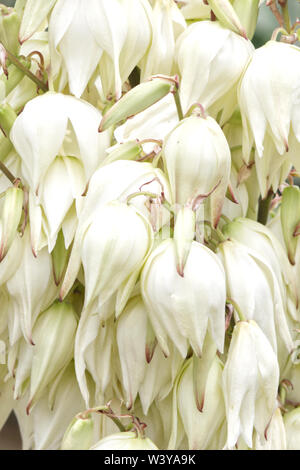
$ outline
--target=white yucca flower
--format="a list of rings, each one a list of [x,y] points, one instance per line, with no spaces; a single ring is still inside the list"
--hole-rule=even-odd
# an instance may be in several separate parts
[[[265,136],[269,134],[274,143],[279,154],[282,155],[290,150],[294,155],[300,141],[300,116],[299,112],[300,106],[300,52],[298,47],[292,45],[274,41],[270,41],[255,51],[240,84],[239,91],[239,100],[243,121],[244,139],[243,143],[245,160],[248,161],[252,145],[254,140],[259,157],[263,157]],[[291,139],[294,140],[292,145]]]
[[[57,156],[73,156],[82,161],[87,181],[89,179],[104,157],[104,151],[109,145],[109,139],[107,133],[98,134],[98,127],[102,117],[101,113],[89,103],[70,96],[52,92],[49,92],[28,102],[23,111],[15,121],[10,134],[11,139],[22,160],[22,172],[26,181],[34,192],[38,193],[40,183],[50,166]]]
[[[241,435],[248,447],[252,448],[252,435],[255,428],[263,442],[269,424],[276,407],[276,401],[279,378],[279,368],[276,356],[267,338],[254,321],[237,323],[234,329],[223,373],[223,388],[227,420],[227,445],[229,449],[233,448]]]
[[[174,62],[175,43],[177,38],[186,28],[186,22],[181,12],[173,0],[154,0],[152,13],[150,17],[152,29],[152,38],[151,45],[141,64],[141,79],[143,80],[150,77],[152,75],[158,74],[171,75],[173,70]]]
[[[230,117],[237,104],[236,89],[237,84],[254,50],[252,43],[235,33],[222,26],[219,22],[201,21],[190,25],[178,39],[176,46],[176,60],[181,78],[180,87],[180,95],[184,114],[195,102],[201,103],[204,108],[208,110],[214,106],[213,110],[215,117],[221,109],[225,108],[224,116]]]
[[[78,97],[82,95],[90,79],[101,61],[100,72],[105,95],[111,92],[120,98],[123,84],[145,53],[151,40],[151,29],[149,17],[151,10],[148,3],[144,0],[112,0],[108,2],[104,0],[89,0],[88,8],[85,0],[60,0],[53,9],[49,22],[49,38],[51,54],[51,80],[55,79],[60,73],[58,88],[62,92],[68,80],[71,93]]]
[[[170,339],[181,353],[182,357],[186,356],[189,343],[197,355],[201,355],[205,334],[208,329],[219,350],[223,351],[225,328],[225,320],[224,309],[226,297],[225,286],[225,278],[223,268],[216,255],[209,249],[197,242],[192,243],[189,255],[185,266],[184,277],[177,273],[175,244],[174,240],[168,239],[160,244],[151,254],[146,263],[141,276],[141,287],[142,295],[149,313],[149,317],[159,344],[166,356],[170,354],[168,343]]]

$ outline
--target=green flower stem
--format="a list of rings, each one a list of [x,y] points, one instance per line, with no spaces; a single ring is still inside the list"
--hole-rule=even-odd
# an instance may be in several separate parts
[[[180,99],[178,87],[174,92],[173,94],[176,106],[178,117],[180,121],[181,121],[184,117],[183,113]]]
[[[3,162],[0,161],[0,169],[3,173],[10,181],[14,185],[17,179],[10,171]]]
[[[270,206],[274,194],[272,190],[270,190],[266,198],[265,199],[261,199],[259,203],[258,214],[257,221],[262,224],[266,225],[268,218]]]
[[[291,31],[291,24],[289,12],[288,7],[288,0],[279,0],[279,4],[280,4],[282,10],[282,14],[284,22],[285,28],[289,34]]]

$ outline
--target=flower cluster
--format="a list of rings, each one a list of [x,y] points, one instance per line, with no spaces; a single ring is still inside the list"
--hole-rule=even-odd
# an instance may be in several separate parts
[[[0,428],[13,410],[18,420],[24,449],[257,449],[300,449],[300,191],[295,181],[300,171],[300,50],[297,44],[298,24],[289,22],[288,1],[267,2],[281,24],[268,42],[256,50],[252,43],[260,0],[50,0],[17,0],[14,10],[0,5],[0,125],[3,132],[0,137],[0,299]]]

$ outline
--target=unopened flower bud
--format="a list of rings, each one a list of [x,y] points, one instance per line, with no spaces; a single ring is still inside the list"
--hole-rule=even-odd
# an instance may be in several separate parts
[[[184,276],[184,269],[191,247],[192,243],[194,239],[196,226],[196,216],[195,211],[188,207],[184,207],[179,210],[176,216],[176,221],[174,231],[174,238],[176,250],[177,262],[177,267],[178,273],[182,276]]]
[[[64,275],[67,265],[69,257],[70,250],[66,249],[63,234],[61,230],[58,235],[56,243],[54,248],[51,254],[52,258],[54,279],[57,286],[59,285]]]
[[[8,137],[11,129],[17,117],[17,115],[10,105],[6,103],[0,105],[0,126],[2,131],[6,137]]]
[[[138,437],[136,432],[127,432],[117,433],[106,437],[89,449],[91,450],[158,450],[155,444],[148,438]]]
[[[1,4],[0,9],[0,41],[4,46],[6,48],[13,54],[17,54],[20,46],[18,40],[18,34],[20,26],[20,19],[18,13],[14,9]]]
[[[229,0],[207,0],[209,5],[211,6],[212,10],[220,22],[226,27],[239,34],[247,39],[246,31],[241,23],[239,18]]]
[[[138,85],[124,95],[120,100],[115,103],[103,117],[99,127],[99,133],[109,128],[110,126],[115,125],[122,121],[143,111],[161,99],[169,93],[174,85],[171,81],[161,78],[154,78]]]
[[[108,155],[103,162],[103,165],[106,165],[118,160],[136,160],[140,154],[142,150],[142,145],[137,142],[139,141],[129,141],[120,144],[116,144],[116,145],[107,150]]]
[[[23,201],[24,197],[23,190],[17,187],[11,187],[6,191],[5,196],[4,204],[0,220],[1,233],[0,236],[0,263],[6,255],[8,250],[9,249],[16,234],[21,218],[23,205]]]
[[[287,450],[300,450],[300,407],[298,407],[291,411],[290,411],[284,415],[284,424],[286,432],[287,446]]]
[[[258,16],[259,8],[259,0],[233,0],[232,5],[236,13],[239,18],[242,25],[245,30],[247,37],[251,40],[254,35],[256,28]]]
[[[286,247],[288,252],[288,256],[291,264],[295,264],[295,258],[298,241],[298,238],[300,234],[300,189],[296,186],[289,186],[284,189],[282,194],[281,209],[280,213],[282,230],[283,235]]]
[[[30,383],[30,398],[27,407],[27,414],[29,412],[47,386],[54,378],[70,361],[73,355],[74,342],[77,325],[77,316],[72,306],[67,303],[56,302],[47,310],[41,314],[36,323],[33,330],[34,347]],[[47,336],[47,341],[45,341],[45,333]]]
[[[64,435],[61,446],[61,450],[89,450],[92,445],[93,441],[94,424],[93,420],[90,415],[86,416],[78,415],[72,421],[68,427]]]

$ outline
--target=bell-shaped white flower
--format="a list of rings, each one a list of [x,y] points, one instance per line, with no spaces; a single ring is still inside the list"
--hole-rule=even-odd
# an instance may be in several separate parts
[[[222,388],[222,365],[216,356],[210,368],[206,384],[206,400],[202,412],[197,409],[194,393],[193,367],[192,363],[185,369],[178,383],[177,396],[178,410],[186,433],[188,437],[189,445],[189,450],[205,450],[208,446],[225,418],[225,409]]]
[[[80,268],[82,239],[86,230],[93,220],[97,217],[97,211],[101,209],[106,203],[116,200],[126,203],[128,196],[136,193],[137,197],[131,199],[130,204],[135,207],[152,223],[153,221],[152,214],[153,216],[152,208],[157,209],[153,226],[154,230],[159,230],[163,224],[167,222],[170,218],[169,212],[162,206],[150,205],[150,211],[146,204],[147,196],[137,194],[142,190],[149,191],[160,196],[163,191],[167,200],[171,200],[169,185],[167,178],[161,170],[153,167],[150,163],[141,163],[123,160],[125,161],[117,161],[99,168],[91,178],[87,194],[83,199],[82,209],[79,215],[78,228],[76,234],[68,268],[61,289],[61,297],[64,298],[73,284]]]
[[[81,160],[85,171],[86,180],[89,179],[103,158],[105,148],[109,146],[109,138],[107,133],[99,134],[98,127],[102,117],[100,112],[90,104],[76,98],[58,93],[49,92],[30,101],[16,120],[10,134],[11,139],[22,160],[22,172],[26,180],[33,191],[38,193],[40,183],[50,166],[58,155],[65,156],[73,156]]]
[[[139,395],[143,411],[147,416],[149,409],[153,403],[162,403],[167,399],[173,387],[177,376],[183,363],[183,359],[175,346],[171,343],[169,346],[170,350],[170,354],[167,358],[158,345],[155,349],[151,361],[146,365],[144,378],[139,390]],[[166,415],[166,420],[168,419]]]
[[[86,186],[86,179],[83,165],[81,161],[74,157],[57,157],[50,165],[45,175],[42,179],[39,186],[39,196],[36,196],[31,190],[30,194],[29,215],[31,222],[31,238],[34,252],[37,252],[42,240],[42,229],[47,238],[49,252],[52,252],[57,239],[58,234],[61,229],[64,235],[65,245],[68,248],[74,237],[77,221],[76,203],[80,200]],[[73,224],[70,220],[74,218]]]
[[[74,364],[72,360],[61,375],[60,373],[51,383],[43,396],[38,401],[31,413],[33,424],[34,450],[56,450],[60,449],[61,442],[66,429],[73,416],[83,410],[85,406],[79,389],[74,370]],[[30,417],[26,416],[27,420]]]
[[[193,206],[198,197],[206,197],[210,194],[210,207],[212,223],[217,225],[221,212],[227,188],[229,182],[231,161],[229,146],[220,127],[212,117],[191,116],[181,121],[169,134],[164,141],[163,154],[165,167],[170,183],[172,194],[172,202],[180,204],[189,204]]]
[[[213,111],[215,116],[224,107],[229,118],[237,105],[236,86],[254,50],[253,44],[239,35],[222,26],[219,22],[201,21],[190,25],[178,39],[176,46],[176,60],[181,78],[180,85],[180,95],[184,114],[195,102],[201,103],[206,110],[217,104]],[[229,92],[229,99],[226,98]]]
[[[223,262],[226,273],[226,276],[228,297],[244,318],[248,320],[254,320],[259,326],[267,337],[275,352],[277,352],[277,336],[281,338],[289,352],[293,349],[293,343],[289,329],[283,304],[282,294],[280,290],[279,284],[271,267],[259,253],[233,239],[229,239],[219,245],[218,251]]]
[[[90,399],[90,390],[84,374],[85,369],[89,372],[95,384],[95,390],[94,394],[96,403],[103,402],[106,392],[114,379],[115,373],[113,349],[115,345],[115,327],[114,323],[115,301],[115,296],[113,296],[103,305],[101,305],[101,316],[106,315],[107,319],[100,321],[99,314],[99,309],[95,306],[95,314],[91,313],[86,319],[84,327],[78,335],[78,342],[80,342],[80,348],[76,348],[75,353],[75,361],[77,365],[77,370],[78,384],[87,405]],[[83,337],[79,338],[80,334]]]
[[[274,41],[270,41],[255,51],[240,84],[239,91],[239,102],[243,120],[244,136],[243,145],[244,157],[247,162],[254,140],[259,157],[263,157],[264,147],[264,140],[266,133],[270,135],[279,154],[282,155],[289,150],[289,138],[293,132],[299,144],[300,140],[299,110],[300,106],[300,69],[299,48],[292,45]]]
[[[253,220],[245,218],[238,218],[223,227],[223,233],[230,238],[238,241],[247,247],[250,248],[259,254],[271,268],[278,282],[278,286],[280,289],[283,303],[286,304],[286,291],[288,288],[291,294],[292,294],[296,304],[298,303],[298,295],[293,272],[285,251],[277,237],[273,234],[269,228]]]
[[[94,220],[90,222],[83,237],[81,249],[81,258],[84,270],[85,290],[84,308],[81,315],[75,343],[75,355],[76,373],[82,390],[85,390],[84,398],[88,401],[88,392],[86,388],[84,352],[87,348],[96,338],[100,320],[105,320],[107,316],[106,302],[122,288],[126,303],[137,279],[140,270],[148,253],[151,249],[153,240],[152,229],[147,220],[132,207],[117,201],[106,204],[96,212]],[[92,329],[89,319],[92,319],[94,326]],[[109,310],[110,316],[114,311]]]
[[[187,353],[189,343],[197,355],[201,355],[202,347],[207,329],[208,329],[219,350],[223,351],[225,330],[225,321],[224,308],[226,297],[225,277],[223,267],[214,253],[203,245],[197,242],[192,243],[190,252],[185,267],[184,278],[177,273],[175,242],[169,239],[160,244],[151,254],[146,263],[141,276],[141,287],[142,295],[149,313],[149,317],[158,341],[165,355],[169,355],[168,338],[173,342],[184,358]]]
[[[256,150],[255,155],[255,164],[257,177],[260,189],[260,193],[263,200],[267,197],[270,190],[276,193],[278,189],[286,180],[292,168],[291,152],[287,152],[282,155],[279,154],[270,135],[267,133],[264,140],[264,148],[262,156],[261,158]]]
[[[276,401],[279,378],[279,368],[276,356],[267,338],[254,321],[236,323],[231,340],[228,354],[223,373],[223,388],[227,419],[227,446],[232,450],[241,435],[248,447],[252,448],[252,435],[255,428],[262,441],[276,407]]]
[[[120,361],[122,374],[122,381],[125,393],[126,402],[126,406],[129,410],[134,403],[145,374],[145,370],[147,366],[146,357],[147,321],[148,321],[147,314],[144,303],[140,297],[136,296],[130,300],[118,320],[117,329],[117,341]],[[128,331],[131,331],[131,335],[128,335]]]
[[[122,85],[143,56],[149,45],[151,37],[151,28],[149,18],[149,5],[143,0],[130,0],[125,4],[119,0],[113,0],[109,2],[101,0],[90,0],[88,9],[84,0],[63,0],[58,2],[52,12],[49,23],[49,36],[52,60],[51,79],[55,79],[60,73],[59,82],[59,91],[63,90],[67,79],[69,83],[70,90],[75,96],[80,97],[101,60],[100,73],[105,90],[105,94],[112,92],[116,94],[117,100],[121,95]]]
[[[77,316],[75,311],[71,304],[56,302],[47,310],[40,315],[33,329],[33,338],[34,342],[33,351],[32,363],[30,379],[30,395],[29,402],[27,406],[27,414],[33,406],[42,395],[45,389],[62,369],[67,366],[73,357],[73,353],[75,334],[77,327]],[[47,342],[44,341],[45,332],[47,332]]]
[[[172,75],[176,38],[186,29],[186,22],[181,12],[173,0],[155,0],[153,3],[153,8],[151,17],[152,31],[152,41],[149,50],[143,60],[141,66],[141,76],[142,80],[156,74]]]
[[[19,260],[19,267],[6,283],[7,289],[12,299],[15,310],[16,309],[22,331],[25,338],[28,342],[32,343],[32,328],[39,313],[50,305],[54,300],[57,295],[57,288],[55,285],[52,272],[52,266],[51,257],[48,252],[47,247],[40,251],[36,257],[33,255],[30,240],[29,230],[27,227],[22,242],[24,247],[22,256]],[[7,257],[9,256],[9,251]]]
[[[88,308],[94,299],[99,295],[101,303],[106,302],[117,290],[124,280],[137,269],[141,266],[152,244],[152,233],[150,224],[131,206],[115,201],[107,204],[97,211],[97,218],[91,222],[86,231],[83,241],[81,255],[85,279],[85,308]]]

